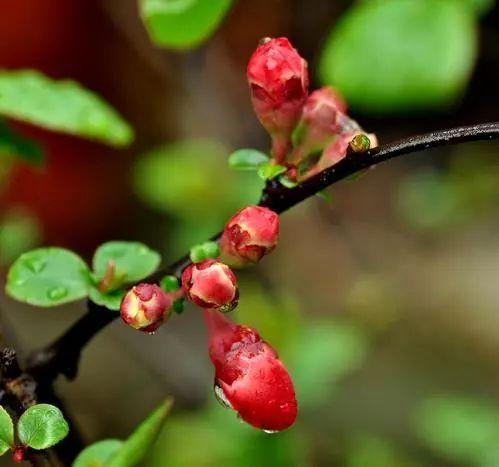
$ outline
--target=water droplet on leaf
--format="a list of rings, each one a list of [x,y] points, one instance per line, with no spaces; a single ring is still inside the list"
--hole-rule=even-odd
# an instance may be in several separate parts
[[[222,387],[215,383],[213,388],[216,400],[220,403],[221,406],[228,409],[233,409],[232,405],[226,397]]]
[[[28,258],[24,263],[27,268],[32,272],[35,273],[39,273],[45,268],[46,264],[45,260],[33,258]]]
[[[269,434],[275,434],[279,432],[278,430],[264,430],[266,429],[262,430],[264,433]]]
[[[63,298],[68,294],[68,290],[66,287],[60,286],[56,286],[50,289],[49,289],[47,293],[48,297],[52,300],[59,300]]]

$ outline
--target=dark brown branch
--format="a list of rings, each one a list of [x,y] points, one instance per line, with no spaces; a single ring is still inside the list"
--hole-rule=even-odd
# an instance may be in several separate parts
[[[310,178],[294,188],[287,188],[275,180],[269,182],[264,190],[259,204],[270,208],[277,212],[281,213],[339,181],[365,169],[396,157],[451,144],[458,144],[469,141],[483,141],[499,139],[499,122],[494,122],[433,132],[404,139],[383,145],[363,153],[351,153],[337,164]],[[78,361],[83,348],[97,333],[118,316],[104,307],[88,302],[88,312],[65,333],[49,347],[33,353],[30,359],[29,371],[34,375],[39,383],[51,383],[60,373],[73,379],[77,372]],[[157,281],[165,274],[174,274],[179,276],[184,268],[190,263],[189,256],[185,256],[171,266],[156,273],[148,279],[150,282]],[[219,239],[220,234],[213,236],[213,240]]]

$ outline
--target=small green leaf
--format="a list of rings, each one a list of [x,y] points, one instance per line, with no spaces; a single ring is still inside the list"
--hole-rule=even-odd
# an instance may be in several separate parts
[[[177,277],[173,275],[167,275],[162,278],[160,282],[160,286],[164,291],[169,292],[173,292],[179,289],[180,287],[179,281]]]
[[[480,16],[488,12],[494,6],[495,0],[456,0],[461,2],[465,5],[471,8],[474,13]]]
[[[121,303],[127,291],[122,290],[118,290],[104,293],[97,289],[97,288],[93,286],[89,288],[89,296],[90,300],[99,305],[101,305],[111,310],[116,311],[120,310]]]
[[[93,268],[97,280],[100,281],[105,275],[110,262],[114,263],[116,275],[124,275],[123,280],[127,282],[135,282],[145,278],[156,270],[160,263],[161,257],[157,252],[152,250],[144,244],[138,242],[112,241],[103,244],[96,250],[93,260]]]
[[[320,80],[325,84],[335,86],[345,97],[352,108],[374,113],[386,113],[444,107],[453,104],[462,93],[468,81],[474,65],[477,47],[476,21],[471,9],[461,1],[451,0],[395,0],[373,1],[355,2],[348,12],[336,23],[330,36],[326,41],[319,65]]]
[[[0,156],[16,156],[26,161],[35,165],[41,165],[44,160],[43,150],[35,142],[20,135],[12,131],[8,126],[5,121],[0,120]]]
[[[116,439],[108,439],[94,443],[87,447],[78,455],[73,464],[72,467],[106,467],[108,463],[117,453],[123,445],[123,441]]]
[[[219,25],[232,4],[232,0],[141,0],[139,4],[142,18],[153,41],[160,46],[175,48],[191,48],[197,46],[211,35]]]
[[[15,208],[4,213],[0,226],[0,264],[5,266],[9,265],[23,253],[35,247],[39,241],[41,235],[39,224],[34,216],[29,212]]]
[[[108,463],[105,467],[133,467],[139,464],[148,453],[155,442],[160,432],[164,422],[172,406],[172,399],[167,399],[163,404],[150,414],[148,418],[140,424],[138,428],[132,433],[115,456]]]
[[[193,263],[197,263],[211,258],[217,258],[220,254],[218,243],[209,241],[211,242],[206,242],[195,246],[191,248],[190,253],[190,258]]]
[[[261,164],[258,168],[257,174],[264,180],[269,180],[274,178],[286,172],[287,168],[281,165],[276,165],[271,162],[267,162],[269,163]]]
[[[331,194],[326,190],[322,190],[316,194],[316,196],[321,198],[327,202],[329,204],[331,204],[333,200]]]
[[[19,419],[17,427],[19,439],[23,445],[30,447],[36,450],[46,449],[56,444],[66,437],[69,432],[69,427],[61,411],[55,406],[48,404],[38,404],[29,408],[23,413]]]
[[[253,149],[239,149],[231,154],[229,157],[229,165],[232,169],[241,170],[257,170],[260,165],[264,164],[269,162],[269,157],[265,154],[257,150]]]
[[[291,180],[285,176],[283,175],[281,175],[278,180],[279,180],[280,183],[287,188],[291,189],[297,186],[298,184],[298,183]]]
[[[13,422],[8,412],[0,405],[0,456],[6,453],[10,448],[14,446],[14,429]]]
[[[133,139],[133,130],[112,107],[94,93],[84,88],[78,83],[69,80],[55,81],[34,70],[18,70],[14,71],[0,70],[0,115],[18,120],[24,121],[44,128],[100,141],[115,146],[122,146],[130,144]]]
[[[175,300],[172,307],[174,312],[178,314],[181,314],[184,310],[184,306],[185,300],[184,298],[180,298],[176,300]]]
[[[420,438],[427,446],[453,463],[461,465],[482,465],[483,455],[496,448],[499,434],[499,410],[493,403],[485,399],[449,394],[428,397],[416,410],[414,418],[416,432]]]
[[[16,300],[40,307],[51,307],[81,299],[87,296],[90,284],[88,267],[78,255],[66,249],[51,247],[35,249],[21,255],[13,264],[8,272],[6,290],[9,295]]]
[[[330,399],[334,385],[342,378],[361,366],[367,356],[368,344],[366,336],[353,326],[327,323],[313,323],[302,330],[300,339],[297,343],[292,360],[291,369],[294,379],[295,387],[303,408],[319,408]],[[306,346],[307,352],[302,351]]]

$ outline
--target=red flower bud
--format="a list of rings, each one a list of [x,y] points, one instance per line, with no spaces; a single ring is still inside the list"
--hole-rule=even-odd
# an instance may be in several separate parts
[[[258,206],[249,206],[241,210],[230,219],[226,225],[220,241],[221,256],[223,261],[233,267],[241,267],[250,264],[256,263],[266,254],[273,250],[277,244],[279,232],[279,216],[273,211],[267,208]]]
[[[25,455],[27,448],[23,446],[19,446],[14,449],[12,456],[13,461],[16,463],[20,463],[24,461],[25,459]]]
[[[293,384],[289,374],[274,349],[260,337],[256,330],[246,326],[236,325],[228,321],[219,313],[206,310],[205,315],[210,337],[209,348],[210,357],[215,367],[215,391],[224,404],[238,412],[240,418],[252,426],[267,431],[279,431],[290,427],[295,421],[297,414],[297,403]]]
[[[308,93],[308,87],[309,81],[307,63],[292,46],[287,38],[276,38],[262,41],[253,54],[248,64],[247,71],[247,76],[250,87],[252,103],[258,118],[267,131],[274,137],[274,156],[278,162],[282,161],[288,148],[287,143],[292,132],[301,115],[303,106]]]
[[[167,294],[158,285],[142,283],[131,288],[127,293],[122,302],[120,310],[121,316],[124,322],[134,328],[144,332],[154,332],[170,315],[174,300],[174,294]]]
[[[209,259],[198,263],[192,264],[185,269],[182,275],[182,286],[187,298],[199,306],[205,308],[211,308],[218,309],[223,312],[231,311],[237,305],[238,297],[237,283],[236,276],[228,266],[217,260]]]

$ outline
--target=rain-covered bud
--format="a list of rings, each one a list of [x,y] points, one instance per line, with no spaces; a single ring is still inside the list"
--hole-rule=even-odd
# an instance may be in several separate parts
[[[323,87],[312,92],[308,98],[303,109],[303,122],[309,127],[319,132],[331,135],[336,133],[341,126],[341,120],[340,115],[346,113],[346,104],[342,97],[331,87]]]
[[[229,267],[220,261],[212,259],[208,259],[201,262],[192,264],[185,269],[182,275],[182,287],[187,298],[200,307],[207,308],[217,309],[223,312],[228,312],[232,310],[236,307],[238,299],[237,281],[235,275]]]
[[[291,158],[291,162],[298,164],[309,155],[322,149],[337,135],[343,131],[343,126],[351,119],[345,114],[346,108],[346,103],[338,93],[331,87],[323,87],[311,93],[308,97],[304,106],[298,134],[299,138],[298,144]]]
[[[215,394],[223,405],[238,412],[239,417],[250,425],[268,432],[280,431],[290,427],[295,421],[297,414],[297,403],[293,383],[287,370],[272,347],[261,338],[256,330],[246,326],[236,325],[228,321],[219,313],[205,309],[205,316],[209,332],[209,355],[215,367]]]
[[[292,46],[286,37],[262,41],[253,54],[248,64],[247,71],[247,76],[250,88],[252,103],[258,118],[267,131],[273,136],[273,155],[278,163],[282,162],[289,148],[290,136],[300,117],[308,92],[309,81],[307,63]]]
[[[242,209],[229,220],[224,229],[220,242],[221,257],[224,262],[233,267],[242,267],[247,265],[256,263],[266,254],[273,250],[277,244],[279,233],[279,218],[278,214],[268,208],[257,206],[249,206]]]
[[[12,454],[12,458],[15,463],[20,463],[25,461],[26,447],[22,446],[19,446],[14,449]]]
[[[122,301],[120,311],[122,319],[125,323],[138,330],[145,332],[154,332],[170,315],[174,300],[173,294],[168,294],[162,290],[159,286],[152,284],[142,283],[131,288],[127,293]]]

